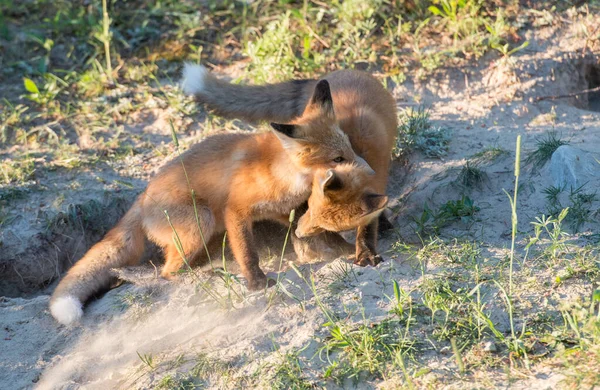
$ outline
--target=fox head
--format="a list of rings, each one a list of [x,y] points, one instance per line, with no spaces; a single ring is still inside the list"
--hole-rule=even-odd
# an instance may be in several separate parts
[[[318,234],[325,230],[336,232],[350,230],[362,225],[366,225],[379,216],[384,209],[388,200],[387,196],[378,194],[370,190],[367,185],[372,174],[370,170],[355,164],[343,164],[334,169],[318,170],[313,180],[312,192],[308,202],[308,211],[299,219],[296,231],[297,237],[306,237]]]
[[[310,169],[317,167],[328,167],[332,168],[345,163],[353,162],[360,166],[369,167],[365,160],[355,154],[351,146],[349,138],[340,128],[336,120],[329,83],[325,80],[321,80],[316,85],[312,96],[302,115],[291,124],[283,124],[271,123],[275,134],[294,162],[300,167]]]

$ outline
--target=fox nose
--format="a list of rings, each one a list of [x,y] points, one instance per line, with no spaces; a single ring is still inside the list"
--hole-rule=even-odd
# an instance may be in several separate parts
[[[295,233],[296,237],[300,238],[304,238],[305,237],[303,233],[300,229],[301,228],[297,228],[295,231]]]
[[[375,173],[376,173],[364,159],[358,156],[356,156],[356,162],[358,166],[362,168],[370,175],[375,175]]]

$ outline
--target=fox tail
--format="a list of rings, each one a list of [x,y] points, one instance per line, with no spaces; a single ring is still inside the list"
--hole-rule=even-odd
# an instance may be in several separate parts
[[[50,300],[50,311],[52,315],[59,323],[67,325],[79,320],[83,315],[82,306],[91,296],[108,287],[114,278],[110,269],[136,264],[143,253],[145,245],[145,235],[142,227],[141,206],[140,197],[131,208],[114,228],[108,232],[104,238],[90,249],[68,272],[57,286]]]
[[[252,122],[267,121],[281,123],[288,123],[302,114],[312,94],[316,80],[294,80],[286,82],[256,86],[234,84],[220,79],[211,74],[204,66],[200,65],[185,64],[183,71],[182,89],[187,94],[194,95],[201,102],[221,116],[246,120]]]

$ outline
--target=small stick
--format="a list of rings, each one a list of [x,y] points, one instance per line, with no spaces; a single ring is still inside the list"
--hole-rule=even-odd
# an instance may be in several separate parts
[[[553,100],[563,98],[574,97],[576,96],[600,91],[600,86],[593,88],[584,90],[579,92],[561,95],[555,95],[541,96],[536,98],[535,101],[540,101],[549,99]]]
[[[158,270],[155,264],[150,260],[151,261],[149,261],[152,266],[154,267],[155,275],[155,279],[158,279]]]

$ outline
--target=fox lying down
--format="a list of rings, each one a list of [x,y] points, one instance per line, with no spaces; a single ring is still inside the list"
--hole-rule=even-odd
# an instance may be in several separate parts
[[[273,131],[259,134],[222,134],[209,137],[163,167],[116,226],[72,267],[58,285],[50,301],[50,312],[60,323],[69,324],[81,318],[83,304],[93,295],[110,284],[112,278],[111,269],[137,264],[144,250],[146,237],[163,249],[165,260],[162,276],[169,279],[183,264],[183,258],[194,259],[202,254],[204,242],[226,231],[233,254],[248,282],[249,289],[260,289],[269,285],[266,276],[259,266],[259,258],[253,241],[252,226],[254,221],[268,219],[288,223],[288,213],[312,197],[310,215],[331,215],[330,225],[322,227],[332,230],[346,230],[370,223],[385,207],[388,198],[370,187],[373,171],[364,160],[356,155],[346,134],[340,130],[335,117],[329,83],[322,80],[313,86],[313,92],[300,119],[287,124],[272,124]],[[299,223],[299,233],[311,233],[320,228],[308,217]],[[182,246],[176,245],[173,238],[175,231]]]

